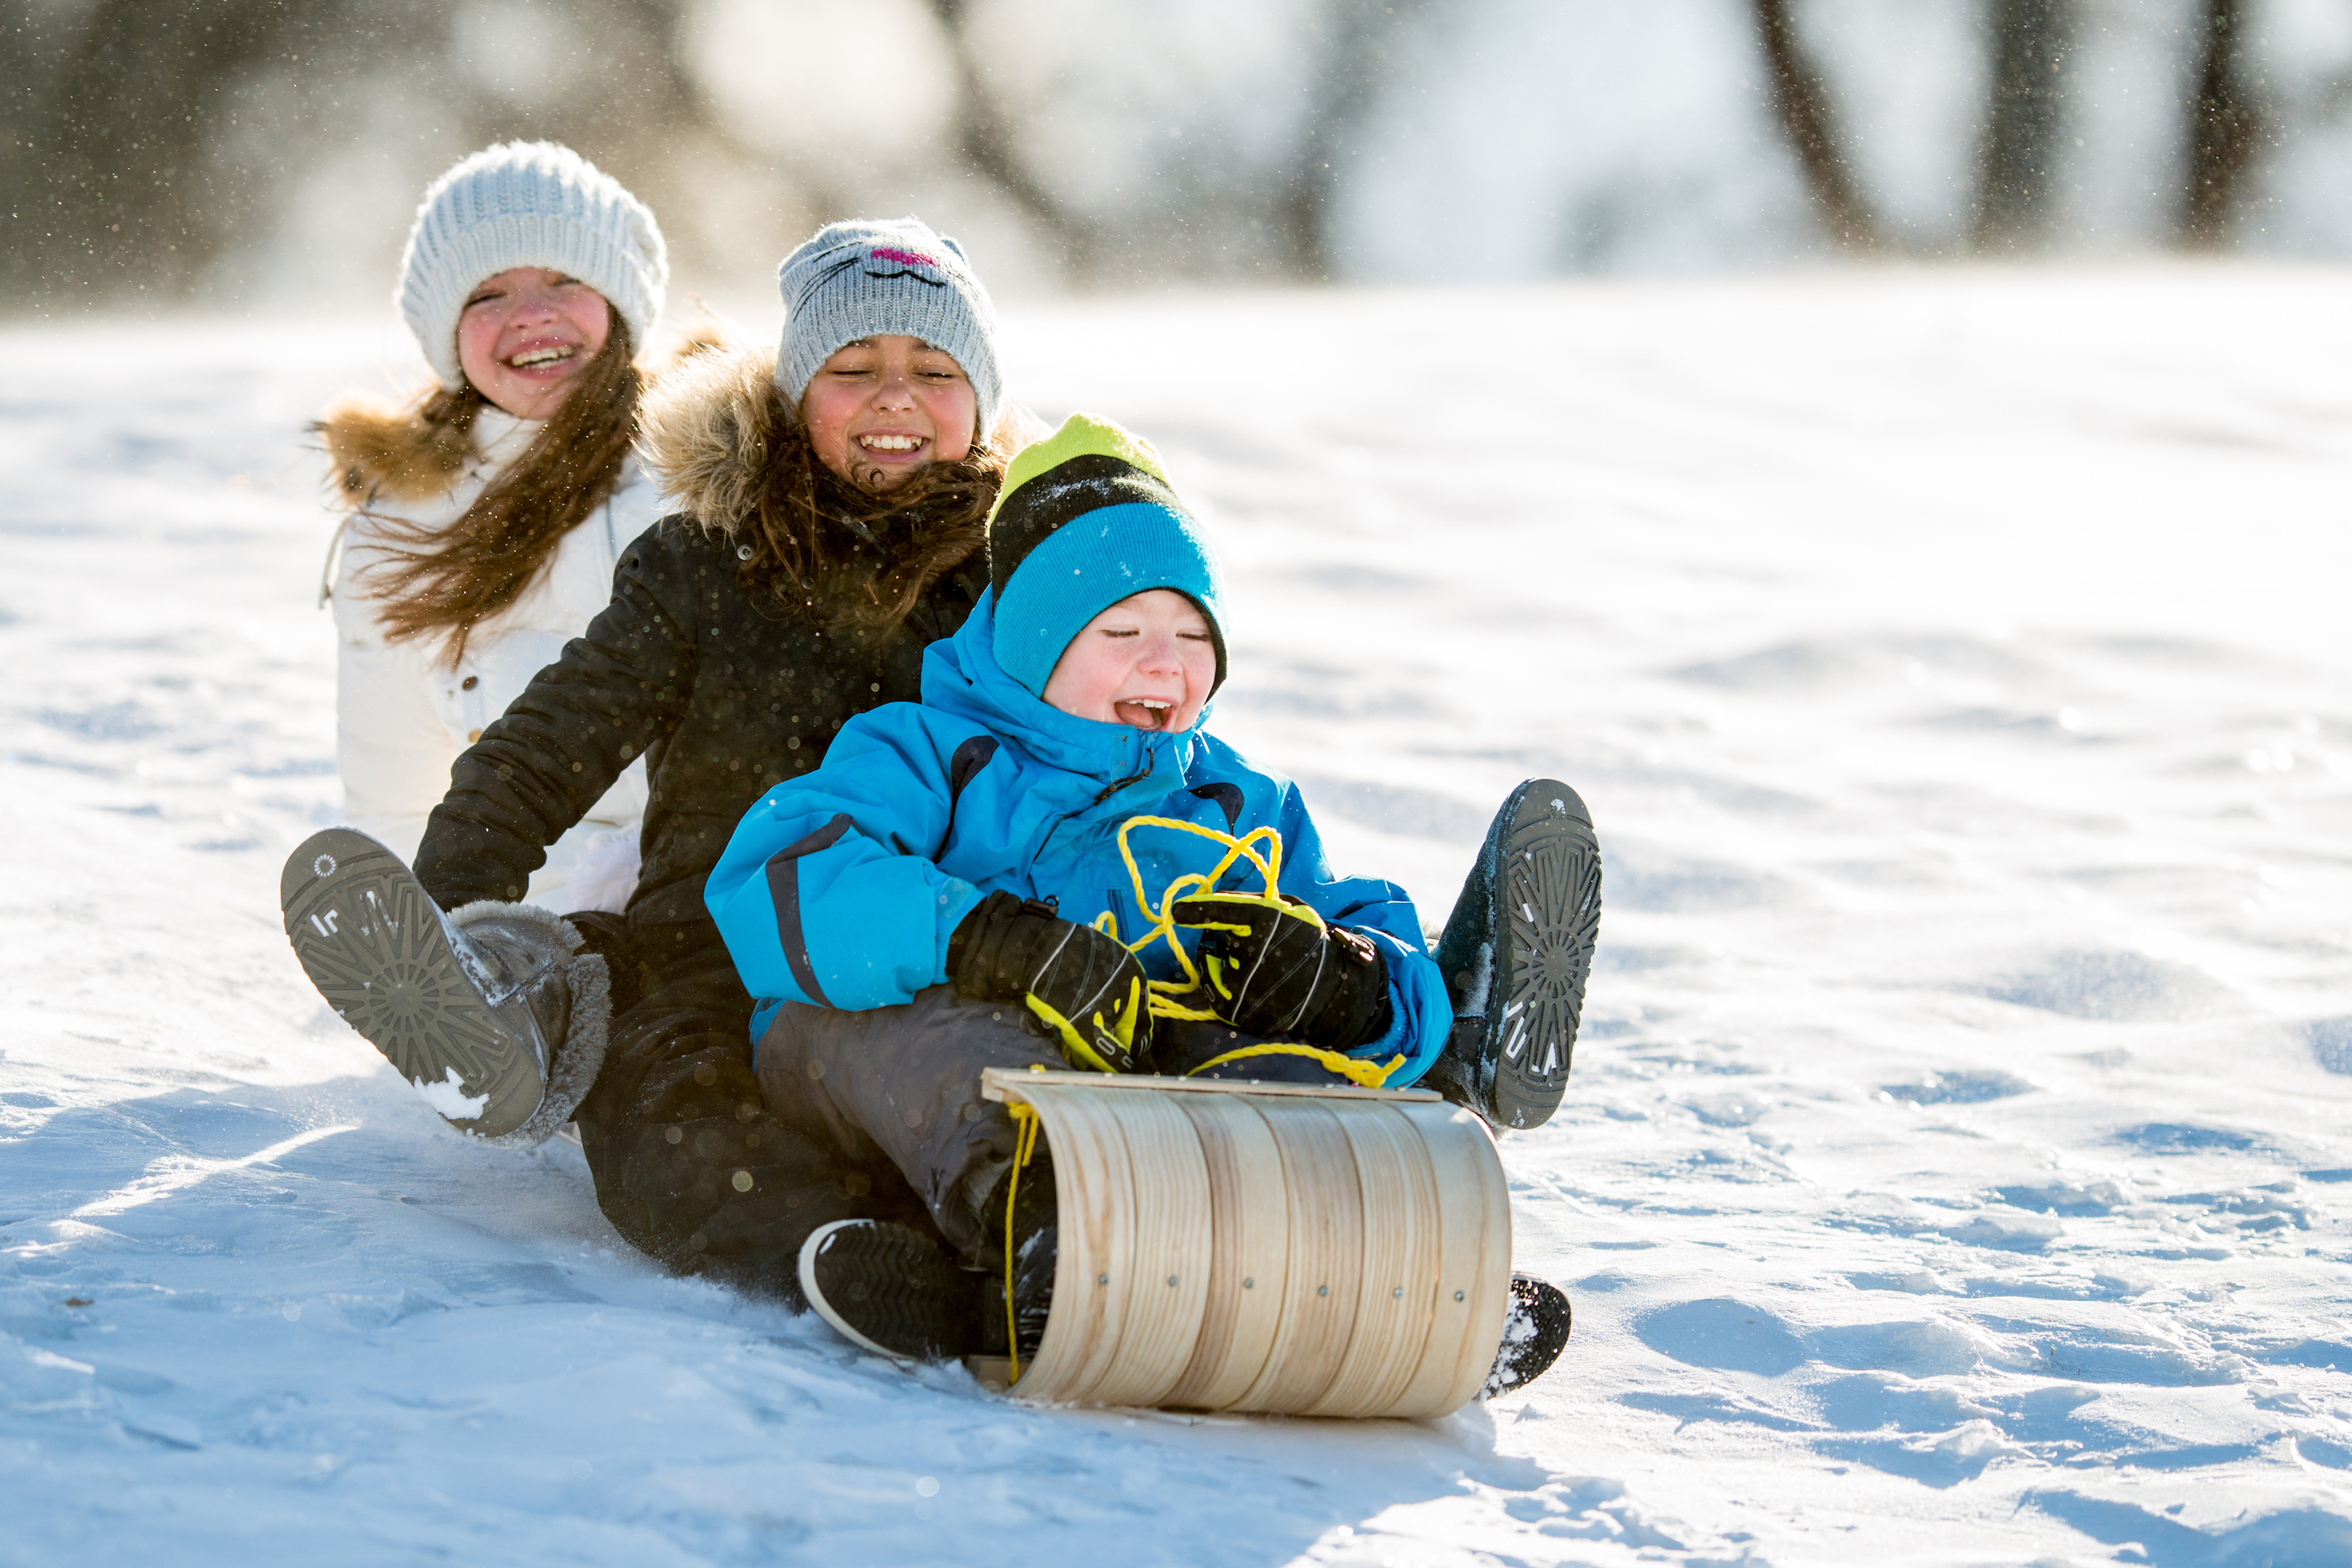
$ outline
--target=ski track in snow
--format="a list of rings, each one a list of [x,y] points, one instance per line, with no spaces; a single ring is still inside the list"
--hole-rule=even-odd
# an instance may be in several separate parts
[[[1927,273],[1463,293],[1274,295],[1090,302],[1009,313],[1013,386],[1045,414],[1090,407],[1150,434],[1216,530],[1234,576],[1234,669],[1218,729],[1305,785],[1344,869],[1396,876],[1439,924],[1495,800],[1522,776],[1556,773],[1587,796],[1604,838],[1607,917],[1573,1082],[1550,1126],[1505,1139],[1522,1263],[1571,1291],[1579,1329],[1560,1366],[1525,1394],[1419,1427],[1031,1410],[982,1396],[959,1369],[905,1373],[850,1352],[815,1321],[651,1270],[601,1219],[575,1146],[495,1152],[457,1138],[306,987],[278,927],[275,877],[289,847],[335,815],[331,627],[312,601],[328,531],[300,427],[331,390],[391,379],[375,323],[97,325],[2,331],[0,810],[11,829],[0,914],[0,1563],[730,1563],[2316,1564],[2352,1562],[2352,327],[2341,273],[2182,268],[2092,276]]]

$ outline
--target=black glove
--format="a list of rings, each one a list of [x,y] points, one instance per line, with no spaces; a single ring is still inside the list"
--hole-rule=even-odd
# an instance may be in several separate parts
[[[1001,891],[992,894],[960,924],[950,940],[947,964],[950,981],[961,993],[977,999],[1023,1003],[1060,1047],[1073,1069],[1114,1072],[1150,1071],[1151,1036],[1148,978],[1136,956],[1108,935],[1060,918],[1046,905]]]
[[[1318,924],[1301,903],[1286,897],[1278,905],[1252,895],[1211,894],[1177,900],[1174,924],[1203,931],[1197,950],[1214,1009],[1228,1023],[1249,1033],[1340,1051],[1352,1051],[1380,1039],[1392,1026],[1386,967],[1379,949],[1366,937],[1336,925]]]

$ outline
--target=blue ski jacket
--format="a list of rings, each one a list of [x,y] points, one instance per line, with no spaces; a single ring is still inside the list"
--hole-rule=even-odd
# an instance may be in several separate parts
[[[1139,815],[1176,819],[1236,836],[1270,825],[1281,835],[1280,891],[1374,941],[1386,955],[1393,1023],[1386,1036],[1351,1054],[1380,1061],[1405,1058],[1384,1082],[1392,1088],[1414,1082],[1438,1056],[1452,1023],[1452,1004],[1407,894],[1388,881],[1334,877],[1297,786],[1255,767],[1201,727],[1175,735],[1077,717],[1054,708],[1003,673],[992,654],[993,593],[985,593],[960,632],[926,650],[919,704],[889,703],[847,720],[817,770],[775,787],[743,817],[706,885],[705,898],[749,991],[761,1002],[751,1024],[756,1040],[786,999],[857,1010],[908,1003],[918,990],[946,982],[949,942],[962,918],[994,890],[1055,903],[1063,917],[1087,924],[1108,910],[1130,944],[1150,928],[1118,842],[1120,825]],[[1225,846],[1191,832],[1142,824],[1128,839],[1147,894],[1156,904],[1177,875],[1213,871]],[[1152,978],[1178,979],[1183,971],[1164,941],[1138,954]],[[1264,881],[1244,858],[1217,885],[1262,893]],[[1191,954],[1200,934],[1177,931]]]

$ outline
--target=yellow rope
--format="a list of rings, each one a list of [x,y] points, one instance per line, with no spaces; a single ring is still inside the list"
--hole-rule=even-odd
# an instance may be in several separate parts
[[[1237,1049],[1223,1053],[1192,1070],[1186,1076],[1196,1076],[1222,1064],[1264,1055],[1289,1055],[1308,1058],[1361,1087],[1381,1088],[1389,1076],[1402,1066],[1407,1058],[1398,1054],[1386,1064],[1300,1043],[1265,1042]]]
[[[1156,941],[1165,941],[1184,976],[1181,980],[1151,981],[1147,1005],[1153,1017],[1198,1021],[1222,1021],[1214,1009],[1189,1006],[1176,998],[1202,990],[1203,978],[1176,933],[1175,904],[1189,894],[1217,892],[1217,881],[1240,861],[1246,859],[1264,879],[1263,894],[1225,893],[1221,897],[1263,904],[1324,929],[1325,922],[1310,906],[1285,902],[1277,890],[1284,848],[1278,829],[1267,824],[1239,837],[1182,820],[1139,814],[1121,823],[1116,840],[1129,873],[1137,905],[1152,923],[1139,940],[1123,944],[1138,955]],[[1225,853],[1211,872],[1184,873],[1171,880],[1155,908],[1129,840],[1130,832],[1141,827],[1158,827],[1190,833],[1226,846]],[[1118,940],[1115,913],[1107,910],[1094,925]],[[1265,853],[1255,847],[1263,841]]]
[[[1004,1228],[1005,1280],[1004,1297],[1010,1362],[1008,1385],[1018,1381],[1020,1371],[1017,1320],[1014,1308],[1015,1249],[1013,1232],[1014,1206],[1020,1172],[1033,1156],[1042,1125],[1034,1106],[1016,1102],[1008,1107],[1016,1127],[1016,1152],[1008,1177]]]

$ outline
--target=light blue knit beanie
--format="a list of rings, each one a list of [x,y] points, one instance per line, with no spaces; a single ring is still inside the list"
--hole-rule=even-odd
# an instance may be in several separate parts
[[[466,298],[481,280],[515,267],[540,266],[575,277],[599,291],[625,323],[640,350],[646,344],[663,307],[668,271],[665,239],[651,212],[615,180],[567,147],[544,141],[496,144],[474,153],[448,170],[427,189],[403,254],[397,302],[424,354],[446,388],[465,383],[456,345],[456,328]]]
[[[786,314],[774,379],[788,405],[797,410],[809,382],[829,357],[845,344],[875,335],[901,334],[916,337],[950,355],[975,388],[981,436],[995,428],[1003,390],[995,352],[996,324],[992,301],[955,242],[912,217],[897,220],[853,220],[828,225],[788,256],[779,267],[778,280]]]

